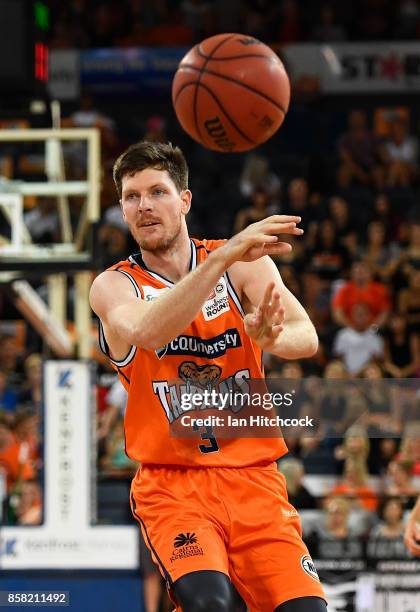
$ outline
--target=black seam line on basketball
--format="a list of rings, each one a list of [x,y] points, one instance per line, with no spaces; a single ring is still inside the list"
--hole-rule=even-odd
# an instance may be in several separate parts
[[[262,92],[236,79],[219,74],[216,72],[206,69],[203,67],[200,71],[220,78],[236,84],[253,92],[259,95],[264,98],[275,106],[285,114],[287,114],[283,107],[274,100],[269,96]],[[188,64],[184,64],[181,68],[187,68],[191,70],[198,71],[199,69],[192,65]]]
[[[197,81],[194,93],[193,106],[193,114],[196,131],[198,135],[200,140],[202,140],[201,132],[198,124],[197,111],[198,90],[200,85],[201,77],[203,71],[208,62],[211,58],[213,54],[227,42],[233,38],[236,34],[232,34],[232,35],[224,39],[218,43],[216,45],[200,69],[200,73]]]
[[[196,81],[189,81],[191,82],[184,83],[178,91],[174,100],[174,105],[176,105],[178,99],[180,94],[189,86],[197,84],[196,83]]]
[[[216,96],[208,86],[203,83],[196,84],[204,88],[213,98],[217,103],[220,108],[232,125],[241,136],[245,140],[249,143],[254,145],[258,144],[247,136],[236,124],[227,112],[217,96]]]
[[[202,52],[199,44],[197,47],[198,54],[205,59],[210,59],[213,61],[225,61],[243,59],[253,58],[257,58],[265,59],[269,61],[273,61],[273,58],[266,55],[260,54],[247,54],[231,56],[213,57],[209,58],[206,54]]]

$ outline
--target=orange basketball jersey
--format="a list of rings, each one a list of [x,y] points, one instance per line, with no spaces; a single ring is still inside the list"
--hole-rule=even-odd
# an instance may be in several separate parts
[[[128,393],[125,421],[126,451],[129,457],[144,464],[162,464],[195,467],[240,467],[272,462],[288,451],[283,438],[242,438],[216,439],[208,428],[201,427],[191,436],[183,438],[171,434],[171,426],[186,413],[182,406],[181,389],[202,388],[229,389],[247,379],[262,379],[262,352],[245,332],[243,321],[244,312],[227,272],[220,279],[192,323],[176,338],[159,350],[148,350],[133,346],[124,360],[118,361],[110,359]],[[129,278],[139,299],[151,301],[173,286],[172,282],[147,268],[140,254],[136,254],[108,269]],[[190,271],[203,262],[210,252],[221,245],[224,241],[206,240],[200,241],[193,239],[191,243]],[[102,350],[109,356],[109,351],[102,325],[100,329],[100,342]],[[203,410],[187,410],[191,416],[204,417]]]

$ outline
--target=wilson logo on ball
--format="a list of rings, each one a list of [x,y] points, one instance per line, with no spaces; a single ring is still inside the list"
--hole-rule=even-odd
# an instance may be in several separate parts
[[[226,132],[220,119],[218,116],[215,117],[204,122],[204,125],[208,134],[218,146],[225,150],[230,151],[234,150],[235,144],[228,139]]]

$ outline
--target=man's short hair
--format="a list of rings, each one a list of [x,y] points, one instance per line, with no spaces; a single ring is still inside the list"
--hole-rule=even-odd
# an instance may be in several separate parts
[[[147,168],[152,168],[160,170],[166,170],[179,192],[188,188],[188,167],[184,156],[180,148],[169,143],[158,143],[142,141],[130,146],[116,161],[113,168],[113,177],[120,199],[122,194],[122,178],[127,175],[131,176]]]

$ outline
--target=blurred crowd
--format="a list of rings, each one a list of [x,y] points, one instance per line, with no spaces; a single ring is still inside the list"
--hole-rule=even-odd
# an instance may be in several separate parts
[[[405,514],[419,491],[420,465],[420,400],[417,381],[420,373],[420,228],[418,154],[418,132],[408,109],[392,109],[378,119],[360,110],[349,111],[346,126],[335,133],[335,147],[314,165],[301,157],[281,154],[281,136],[257,151],[246,155],[220,156],[203,149],[184,136],[172,121],[169,110],[147,115],[134,112],[130,130],[123,132],[124,117],[101,106],[98,101],[84,95],[79,106],[66,113],[63,126],[98,126],[102,136],[101,221],[98,230],[99,247],[92,276],[137,249],[123,222],[112,179],[112,164],[119,152],[135,139],[145,138],[155,141],[173,140],[183,148],[190,164],[193,207],[188,220],[193,237],[225,237],[272,213],[300,214],[305,232],[303,238],[291,239],[293,251],[275,262],[286,284],[303,303],[318,331],[320,347],[316,357],[297,363],[266,357],[266,374],[274,381],[291,380],[302,392],[301,415],[308,409],[319,418],[320,427],[306,435],[288,435],[289,454],[278,465],[287,483],[291,503],[303,512],[303,524],[308,541],[321,554],[331,552],[327,542],[359,537],[363,552],[374,556],[385,550],[404,555],[401,537]],[[24,324],[5,293],[0,294],[0,468],[3,475],[3,523],[36,525],[42,522],[42,457],[41,362],[46,348],[30,326]],[[98,480],[117,484],[129,480],[137,466],[125,456],[123,430],[125,393],[104,359],[98,358],[97,410]],[[25,224],[34,241],[43,244],[61,240],[57,203],[49,197],[26,202]],[[30,149],[19,155],[9,148],[0,150],[1,173],[4,178],[38,178],[44,174],[41,152]],[[63,148],[66,177],[84,179],[86,151],[74,145]],[[45,296],[45,280],[41,272],[31,280],[41,296]],[[81,199],[71,201],[71,222],[77,227]],[[63,14],[82,4],[74,2],[62,9]],[[381,539],[390,540],[390,548],[382,547]],[[72,293],[70,289],[68,309],[72,311]],[[166,5],[155,1],[153,8]]]
[[[350,40],[414,40],[420,38],[420,5],[418,0],[367,0],[345,3],[334,0],[317,0],[309,3],[296,0],[198,0],[74,0],[64,3],[58,0],[51,0],[52,12],[52,33],[50,43],[53,48],[73,48],[159,46],[188,46],[214,34],[226,32],[240,32],[256,37],[274,45],[288,44],[298,42],[334,42]]]

